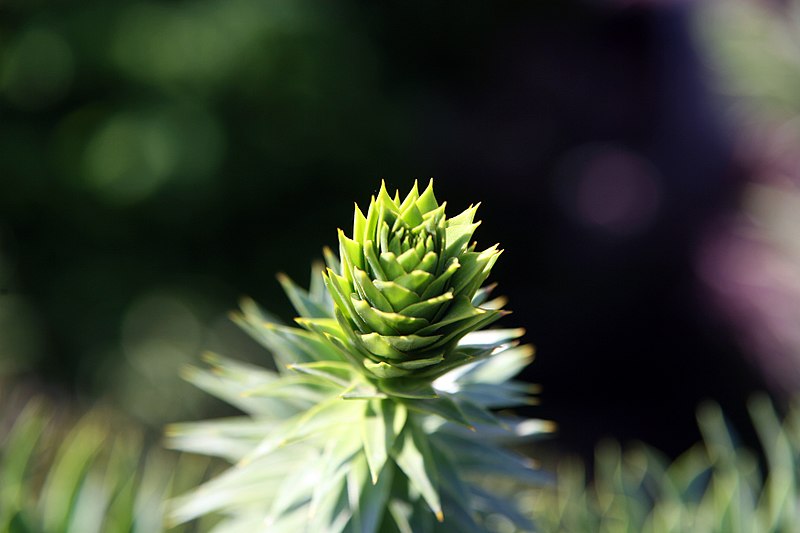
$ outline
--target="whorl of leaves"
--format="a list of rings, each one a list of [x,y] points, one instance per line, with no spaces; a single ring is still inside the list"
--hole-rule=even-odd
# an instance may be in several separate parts
[[[468,333],[486,326],[506,314],[499,309],[481,307],[473,301],[501,252],[496,245],[480,252],[470,240],[480,222],[473,221],[478,205],[470,207],[456,217],[447,218],[444,205],[435,199],[432,181],[420,195],[416,183],[402,202],[398,191],[392,198],[383,183],[377,196],[372,198],[365,216],[356,204],[352,239],[339,229],[339,260],[328,266],[323,279],[333,299],[339,331],[330,332],[331,338],[356,360],[356,365],[372,377],[383,379],[399,378],[431,381],[446,372],[473,359],[469,353],[458,350],[458,342]]]
[[[259,368],[209,353],[209,369],[189,367],[185,376],[197,386],[243,410],[243,417],[176,425],[168,429],[169,443],[178,449],[221,457],[233,463],[223,474],[173,502],[171,518],[179,524],[213,512],[222,515],[219,532],[296,532],[301,531],[377,533],[443,532],[484,533],[498,524],[530,530],[533,524],[510,502],[497,496],[481,482],[486,476],[537,484],[543,477],[530,461],[507,448],[540,436],[549,429],[548,423],[497,413],[495,409],[531,405],[536,388],[511,379],[532,360],[533,349],[519,344],[522,329],[474,330],[501,316],[502,299],[489,300],[491,287],[480,288],[499,252],[494,247],[480,254],[467,244],[477,224],[472,222],[474,207],[448,222],[430,187],[420,195],[415,186],[404,201],[389,197],[384,186],[365,216],[356,209],[355,240],[340,235],[341,257],[326,251],[327,271],[315,267],[308,292],[284,276],[278,277],[298,313],[297,326],[285,325],[247,300],[233,319],[273,354],[277,369]]]

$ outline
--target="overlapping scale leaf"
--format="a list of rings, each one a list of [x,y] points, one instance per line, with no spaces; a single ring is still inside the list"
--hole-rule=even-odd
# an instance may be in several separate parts
[[[339,229],[339,258],[322,274],[337,311],[336,315],[342,330],[340,334],[332,333],[349,351],[361,357],[360,370],[378,380],[406,377],[434,379],[457,361],[461,363],[470,361],[453,353],[458,341],[470,332],[485,326],[498,319],[504,312],[497,308],[483,308],[472,302],[501,252],[496,245],[478,253],[470,242],[479,222],[474,221],[478,205],[470,207],[455,217],[447,219],[444,204],[439,204],[435,197],[432,182],[420,193],[417,182],[403,200],[397,192],[392,198],[383,183],[376,197],[372,198],[365,215],[356,204],[352,238]]]

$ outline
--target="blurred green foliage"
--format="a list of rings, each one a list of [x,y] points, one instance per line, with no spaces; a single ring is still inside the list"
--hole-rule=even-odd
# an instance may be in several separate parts
[[[132,532],[151,533],[163,530],[166,499],[185,490],[206,478],[213,463],[204,458],[166,452],[133,422],[111,409],[97,407],[81,415],[40,396],[30,396],[21,389],[2,386],[0,390],[0,400],[4,407],[0,415],[0,531],[18,533],[101,533]],[[208,521],[172,530],[176,532],[187,532],[209,527]]]
[[[789,0],[785,2],[755,2],[747,0],[710,0],[699,5],[694,18],[695,35],[713,73],[717,76],[717,89],[730,100],[735,119],[742,120],[753,130],[755,114],[762,121],[772,121],[785,124],[800,114],[800,43],[797,38],[800,28],[800,2]]]
[[[739,532],[780,533],[797,531],[800,520],[799,489],[800,477],[800,407],[796,403],[782,421],[768,399],[762,395],[748,403],[752,420],[761,442],[761,450],[755,452],[738,445],[736,435],[728,426],[719,407],[714,404],[703,405],[698,412],[698,422],[704,439],[672,463],[654,449],[642,444],[622,450],[618,443],[609,440],[598,448],[593,471],[588,475],[580,461],[562,460],[557,470],[556,484],[551,488],[528,494],[525,499],[541,530],[547,532],[652,533],[732,533]],[[759,451],[765,458],[765,464],[759,465]]]

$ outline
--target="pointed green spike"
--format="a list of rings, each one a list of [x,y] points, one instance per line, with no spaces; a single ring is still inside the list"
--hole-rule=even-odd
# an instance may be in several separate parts
[[[336,335],[325,333],[324,335],[327,341],[339,351],[342,355],[343,359],[349,361],[355,368],[359,368],[364,365],[364,362],[370,360],[362,358],[367,354],[362,355],[360,351],[351,348],[352,343],[347,342],[340,337]]]
[[[444,359],[444,355],[440,352],[439,354],[421,359],[416,359],[399,362],[394,364],[396,367],[409,370],[417,370],[441,363]]]
[[[428,379],[432,381],[454,369],[475,361],[475,357],[460,351],[450,351],[447,355],[444,361],[437,365],[422,370],[413,374],[420,379]]]
[[[377,204],[374,195],[371,199],[366,217],[366,223],[364,233],[360,237],[360,241],[363,245],[368,241],[372,241],[376,240],[380,213],[380,208]]]
[[[330,298],[324,285],[321,273],[323,272],[325,268],[324,263],[316,259],[312,264],[308,293],[311,300],[315,302],[321,307],[328,309],[330,302]],[[328,311],[328,316],[331,314]]]
[[[418,256],[424,257],[428,250],[426,250],[425,241],[424,237],[418,235],[415,239],[414,248],[416,251]]]
[[[397,311],[419,301],[419,296],[415,293],[404,287],[392,281],[385,281],[375,280],[374,285],[391,305],[392,310]]]
[[[455,273],[461,266],[457,258],[450,258],[443,272],[427,286],[420,296],[423,299],[427,299],[441,293],[448,288],[450,280]]]
[[[472,306],[471,302],[463,296],[460,296],[455,298],[445,314],[441,318],[430,325],[419,330],[416,334],[423,335],[427,335],[439,332],[448,332],[447,326],[485,314],[489,312],[485,310]]]
[[[346,392],[342,393],[341,398],[347,400],[362,400],[383,399],[387,399],[389,396],[379,391],[375,386],[364,383],[358,383],[347,388]]]
[[[347,319],[353,322],[358,329],[363,332],[369,330],[365,322],[363,321],[350,303],[350,296],[352,293],[346,279],[339,276],[331,270],[329,268],[323,275],[324,282],[336,304],[338,309],[349,312]]]
[[[436,267],[439,257],[436,252],[431,251],[424,254],[424,255],[415,268],[415,269],[433,273],[436,269]]]
[[[399,211],[402,213],[408,209],[417,202],[418,197],[419,199],[418,183],[416,179],[413,185],[407,196],[399,206]]]
[[[438,341],[430,346],[431,349],[445,347],[452,343],[456,343],[460,339],[467,334],[480,328],[487,326],[510,313],[503,311],[490,311],[484,311],[480,314],[453,324],[454,330],[445,335]]]
[[[379,333],[386,335],[403,335],[412,334],[420,329],[429,325],[428,320],[392,312],[388,313],[371,307],[365,302],[358,300],[353,300],[353,304],[360,316],[370,325],[374,324],[375,330]]]
[[[448,227],[460,225],[465,224],[472,224],[476,213],[481,203],[477,203],[479,204],[472,205],[464,211],[458,215],[449,219],[448,222]]]
[[[320,339],[316,336],[303,329],[270,323],[264,323],[256,326],[265,344],[269,345],[277,358],[283,363],[294,361],[299,362],[306,362],[330,358],[331,354],[324,346],[320,344]]]
[[[398,350],[388,341],[386,336],[374,332],[372,333],[364,334],[360,335],[360,339],[366,349],[372,354],[379,357],[391,360],[400,361],[406,358],[406,355]]]
[[[437,252],[432,235],[428,234],[425,239],[424,250],[425,248],[425,253],[433,252]]]
[[[321,333],[330,333],[336,335],[342,334],[339,325],[335,318],[311,318],[299,317],[294,319],[296,323],[306,330]]]
[[[391,396],[413,399],[430,399],[439,397],[437,393],[432,387],[430,381],[417,379],[413,377],[408,376],[408,372],[406,370],[406,376],[402,379],[382,379],[379,383],[379,388]]]
[[[341,387],[347,387],[352,376],[353,368],[349,363],[332,361],[320,361],[311,363],[291,364],[288,368],[299,372],[324,379],[324,380]]]
[[[462,341],[464,345],[475,346],[497,346],[509,344],[523,336],[526,333],[524,328],[494,328],[489,330],[472,333]]]
[[[391,379],[405,377],[409,375],[410,371],[398,368],[384,361],[374,362],[366,359],[362,362],[365,369],[374,376],[381,379]],[[392,391],[386,390],[386,394],[392,394]]]
[[[418,254],[414,248],[407,248],[404,252],[397,256],[397,260],[401,267],[407,272],[414,270],[420,262],[421,258]]]
[[[379,233],[379,237],[380,249],[381,253],[389,251],[389,234],[390,230],[388,225],[385,221],[380,224]]]
[[[344,230],[338,229],[338,238],[340,246],[340,258],[345,268],[343,268],[343,274],[349,278],[349,270],[353,267],[364,268],[364,259],[361,245],[357,242],[347,237],[343,231]]]
[[[326,245],[323,249],[323,256],[326,266],[334,272],[341,273],[341,263],[331,249]]]
[[[410,409],[428,414],[433,414],[441,417],[448,421],[455,422],[464,426],[471,430],[475,430],[474,426],[467,418],[456,402],[447,395],[435,399],[421,400],[410,402],[406,402],[406,406]]]
[[[420,351],[432,345],[441,338],[441,335],[436,335],[422,336],[412,334],[396,336],[384,335],[382,338],[397,351],[407,353],[411,353]]]
[[[361,298],[368,301],[371,306],[386,312],[393,312],[394,310],[388,299],[382,293],[364,271],[356,268],[353,273],[355,288]]]
[[[367,239],[364,234],[366,230],[367,226],[367,220],[365,216],[360,209],[357,203],[354,206],[353,240],[364,242],[363,241]]]
[[[400,212],[399,220],[412,227],[415,227],[423,223],[424,220],[422,214],[416,205],[412,203],[405,210]]]
[[[445,224],[445,216],[446,202],[441,205],[429,211],[425,212],[423,216],[427,223],[431,224],[431,227],[437,227],[441,224],[444,228]],[[424,209],[420,208],[421,212]]]
[[[407,274],[402,275],[394,279],[394,283],[395,283],[417,294],[422,294],[425,289],[433,278],[433,275],[423,270],[415,270]]]
[[[472,299],[472,304],[477,307],[486,302],[490,295],[493,290],[497,287],[497,283],[493,283],[479,289],[475,294]]]
[[[471,224],[452,225],[446,228],[446,255],[449,257],[459,256],[465,250],[474,232],[481,223],[481,221]]]
[[[400,310],[399,313],[406,316],[424,318],[428,320],[432,320],[442,306],[448,302],[452,301],[454,297],[452,292],[448,292],[437,296],[433,297],[423,301],[412,304]]]
[[[351,296],[351,301],[357,313],[372,330],[382,335],[396,335],[400,333],[379,316],[380,311],[373,308],[365,301]]]
[[[391,237],[389,241],[388,250],[396,257],[403,253],[402,243],[403,235],[399,232]]]
[[[353,328],[340,310],[336,308],[335,313],[335,317],[340,326],[340,330],[344,335],[342,342],[346,345],[352,347],[352,351],[356,352],[364,357],[377,361],[381,360],[379,356],[369,351],[362,341],[360,335],[363,334]],[[337,335],[338,339],[343,337]]]
[[[391,468],[384,469],[389,456],[389,452],[395,444],[406,423],[407,413],[405,406],[394,401],[384,401],[375,399],[365,403],[364,423],[361,428],[361,437],[364,444],[364,450],[370,473],[371,481],[373,485],[387,476],[391,477]],[[373,531],[372,528],[365,531]]]
[[[421,212],[428,213],[434,210],[439,206],[433,192],[433,178],[431,178],[428,185],[419,197],[417,201],[417,205]]]
[[[503,252],[503,250],[498,250],[495,246],[481,253],[479,260],[484,261],[483,265],[483,269],[479,276],[477,276],[468,284],[462,289],[464,294],[475,294],[480,287],[489,275],[494,265],[499,257]]]
[[[377,202],[380,206],[388,211],[388,212],[397,213],[398,209],[397,205],[390,195],[389,195],[385,185],[385,181],[382,180],[381,188],[378,194]]]
[[[409,425],[402,435],[400,449],[394,456],[395,461],[408,478],[411,484],[421,495],[440,523],[444,518],[438,491],[438,485],[437,470],[424,433],[414,425]]]
[[[367,241],[364,245],[363,250],[372,275],[377,279],[382,280],[388,280],[388,278],[382,267],[378,258],[372,241]]]
[[[381,266],[388,280],[395,280],[399,277],[405,275],[406,273],[397,261],[397,258],[395,254],[391,252],[385,252],[380,255],[379,260]]]
[[[382,407],[385,402],[377,401],[365,402],[365,411],[360,428],[360,433],[363,444],[364,454],[368,464],[372,484],[375,485],[388,457],[388,449],[391,445],[387,433],[386,420]]]
[[[313,300],[308,293],[295,284],[286,274],[279,273],[277,277],[284,291],[299,315],[305,317],[322,317],[329,316],[329,312],[316,301]]]
[[[489,271],[496,260],[497,256],[499,252],[496,245],[480,253],[473,252],[463,254],[458,258],[462,266],[454,274],[451,280],[451,286],[457,295],[463,293],[471,298],[479,286],[488,275]],[[472,293],[466,289],[474,287]]]

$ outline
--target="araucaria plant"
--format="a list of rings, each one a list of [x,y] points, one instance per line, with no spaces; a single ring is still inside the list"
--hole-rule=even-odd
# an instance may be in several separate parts
[[[209,354],[210,369],[188,368],[187,379],[244,411],[246,416],[171,426],[168,432],[172,447],[224,458],[234,464],[222,474],[172,503],[171,519],[178,524],[211,512],[220,515],[219,532],[256,532],[485,532],[497,527],[528,530],[533,526],[513,504],[486,487],[494,476],[535,484],[541,477],[530,461],[506,448],[541,434],[546,426],[539,421],[518,418],[496,410],[532,403],[533,386],[511,380],[533,357],[532,347],[518,344],[522,329],[481,329],[505,315],[503,298],[490,299],[491,286],[482,287],[501,252],[496,245],[479,252],[472,240],[476,205],[449,219],[433,194],[432,181],[421,194],[416,184],[404,199],[389,194],[383,184],[365,214],[356,206],[352,239],[339,230],[339,255],[325,250],[327,269],[315,268],[307,292],[282,275],[279,279],[299,315],[294,326],[284,325],[247,300],[235,320],[273,353],[278,371],[254,367]]]

